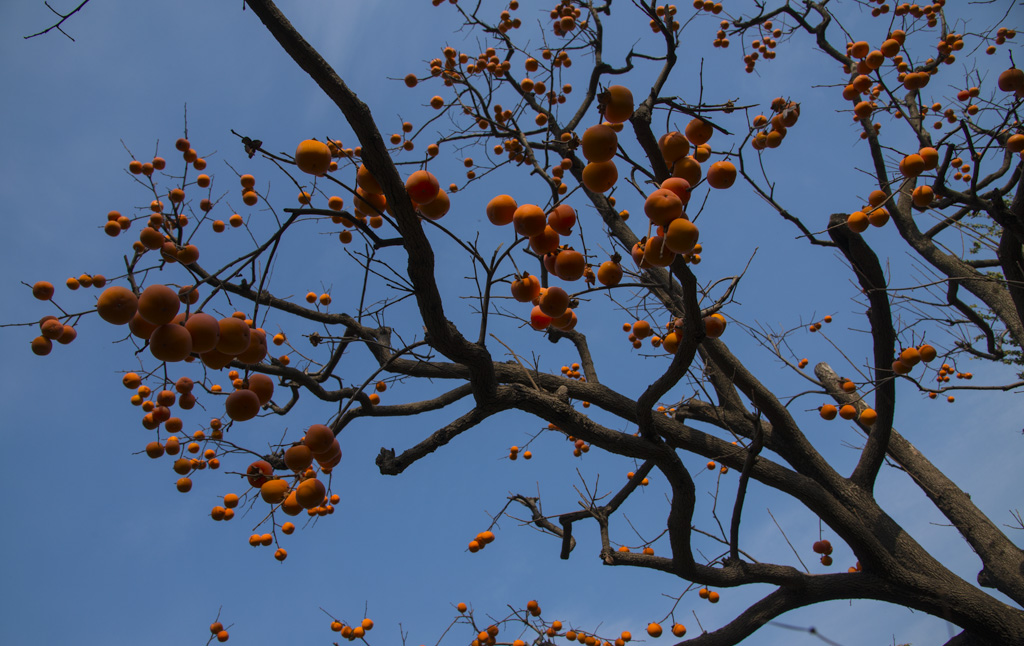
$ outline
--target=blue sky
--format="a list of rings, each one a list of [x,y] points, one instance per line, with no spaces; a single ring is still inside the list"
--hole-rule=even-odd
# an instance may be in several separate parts
[[[374,618],[371,642],[395,643],[400,626],[412,645],[436,643],[463,602],[496,619],[536,598],[547,617],[610,637],[664,618],[685,586],[670,576],[600,566],[596,528],[582,523],[572,559],[558,560],[558,541],[507,518],[496,527],[497,541],[476,555],[464,549],[513,492],[543,496],[548,513],[574,510],[580,478],[606,492],[634,465],[596,450],[577,460],[564,440],[545,433],[533,442],[531,462],[504,460],[509,444],[524,445],[542,426],[523,414],[508,414],[476,429],[396,478],[380,476],[373,461],[380,447],[407,448],[463,410],[353,425],[341,438],[345,456],[333,482],[342,499],[334,515],[283,539],[289,560],[277,563],[270,547],[250,548],[246,540],[265,513],[261,503],[229,523],[214,523],[206,514],[225,492],[242,490],[234,477],[204,472],[189,495],[177,493],[169,463],[135,455],[149,441],[119,377],[139,365],[116,331],[90,316],[78,326],[79,340],[40,359],[29,353],[30,328],[4,328],[0,340],[9,367],[2,372],[5,461],[0,484],[9,494],[0,541],[0,642],[10,644],[204,643],[219,608],[235,643],[331,643],[327,612],[348,622]],[[150,200],[125,170],[130,160],[159,154],[178,164],[172,142],[183,133],[186,105],[190,141],[209,162],[215,192],[241,210],[233,168],[255,174],[278,208],[294,206],[295,187],[268,162],[246,159],[230,130],[262,139],[269,150],[290,152],[302,138],[333,136],[351,147],[355,141],[336,109],[284,54],[242,2],[145,3],[95,0],[66,25],[75,43],[57,33],[27,41],[21,38],[51,23],[44,4],[31,0],[0,6],[0,126],[5,144],[0,191],[8,233],[3,265],[4,322],[28,322],[52,312],[21,284],[50,279],[69,312],[89,309],[94,293],[66,291],[64,279],[84,272],[117,275],[128,243],[100,231],[108,210],[128,212]],[[831,313],[837,321],[825,329],[854,364],[846,363],[821,335],[793,334],[794,352],[852,375],[870,355],[862,309],[852,301],[850,279],[831,250],[811,249],[748,189],[712,195],[698,221],[706,254],[697,272],[702,283],[735,274],[753,254],[752,270],[725,315],[754,327],[797,328]],[[855,209],[869,192],[867,157],[833,87],[807,87],[838,82],[835,66],[798,37],[754,75],[742,75],[739,49],[710,50],[716,20],[704,15],[693,29],[694,46],[704,58],[705,97],[765,104],[779,94],[802,102],[801,121],[767,161],[784,204],[822,230],[830,212]],[[453,8],[365,1],[358,3],[281,2],[282,9],[372,109],[385,136],[409,119],[418,127],[435,114],[425,104],[441,85],[406,89],[399,79],[411,71],[422,75],[445,43],[472,54],[482,48],[475,33],[457,32]],[[1022,406],[1018,396],[963,392],[954,406],[928,401],[903,387],[895,426],[956,481],[997,524],[1009,523],[1024,482],[1018,463]],[[843,644],[940,643],[952,629],[940,620],[884,604],[858,601],[810,607],[780,621],[810,627]],[[344,311],[358,292],[335,235],[309,225],[285,243],[272,285],[276,294],[332,291],[334,312]],[[961,576],[973,581],[979,565],[966,545],[898,471],[883,468],[878,495],[889,512]],[[810,513],[754,485],[745,513],[744,540],[763,559],[795,560],[766,511],[769,507],[813,571],[817,521]],[[581,312],[581,327],[601,351],[602,380],[636,396],[663,363],[633,353],[619,328],[628,315],[602,304]],[[480,229],[483,250],[512,239],[487,225],[482,206],[495,192],[545,199],[524,173],[475,183],[453,197],[453,211],[442,223],[467,234]],[[858,435],[845,425],[818,421],[815,395],[795,404],[816,447],[841,466],[853,463]],[[754,600],[757,590],[725,590],[715,607],[687,593],[675,614],[692,631],[718,628]],[[331,415],[331,408],[306,398],[287,418],[259,418],[239,430],[257,446],[273,443]],[[451,319],[472,322],[467,264],[449,241],[434,235]],[[789,395],[807,386],[733,324],[725,337],[764,378]],[[495,333],[524,357],[536,353],[544,370],[575,361],[565,344],[553,346],[533,332],[504,324]],[[664,525],[666,486],[656,478],[623,512],[646,539]],[[909,278],[912,265],[888,228],[870,232],[896,276]],[[700,468],[705,458],[689,456],[698,484],[698,517],[707,529],[715,475]],[[202,231],[211,266],[246,244],[236,230],[215,238]],[[694,102],[700,67],[697,54],[680,64],[672,91]],[[758,644],[819,644],[815,636],[769,625],[752,640]],[[442,386],[406,383],[385,392],[385,403],[423,399]],[[430,167],[445,184],[464,181],[461,152]],[[284,317],[271,317],[265,325],[299,339],[310,327]],[[1011,371],[970,364],[978,382],[1010,381]],[[858,14],[844,24],[879,39],[885,28]],[[363,379],[368,363],[357,356],[343,368],[346,384]],[[203,424],[220,404],[208,397],[186,424]],[[620,520],[612,539],[636,546],[640,539]],[[404,324],[400,307],[390,322],[412,339],[421,328]],[[254,231],[269,232],[266,211],[251,212]],[[730,507],[736,474],[723,475],[724,504]],[[445,642],[467,643],[472,633],[460,624]],[[628,85],[643,89],[652,69],[641,67]],[[836,568],[853,564],[849,550],[837,545]],[[625,36],[610,45],[610,58],[634,41]],[[628,196],[622,203],[639,216],[643,202]],[[982,5],[971,12],[999,14],[1006,7]],[[725,124],[737,133],[745,122],[738,116]],[[605,242],[592,226],[588,246]],[[417,140],[417,156],[431,139]]]

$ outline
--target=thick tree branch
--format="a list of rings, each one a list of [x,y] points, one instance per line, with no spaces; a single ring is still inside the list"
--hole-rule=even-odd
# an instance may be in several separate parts
[[[895,334],[885,278],[876,254],[860,235],[854,233],[845,225],[846,217],[842,214],[833,214],[830,219],[829,233],[854,270],[862,291],[867,297],[870,305],[866,314],[870,324],[873,347],[873,360],[876,421],[871,427],[865,447],[851,477],[852,482],[868,491],[872,490],[886,452],[895,409],[895,384],[890,366],[895,354]]]
[[[485,347],[467,341],[445,316],[441,297],[435,281],[433,251],[424,233],[420,222],[368,107],[347,86],[334,70],[291,24],[271,0],[246,0],[249,5],[289,56],[312,78],[340,109],[362,145],[362,158],[370,172],[380,184],[394,215],[408,255],[408,272],[427,331],[429,343],[447,357],[467,366],[472,374],[471,380],[478,406],[484,405],[497,386],[491,368],[490,356]]]
[[[979,572],[979,583],[985,586],[995,587],[1018,603],[1024,606],[1024,550],[1019,549],[973,502],[971,498],[894,429],[888,445],[888,454],[912,479],[945,517],[957,528],[981,559],[984,565],[983,574]],[[857,396],[842,392],[840,376],[827,364],[819,363],[815,368],[815,373],[839,403],[847,403]]]

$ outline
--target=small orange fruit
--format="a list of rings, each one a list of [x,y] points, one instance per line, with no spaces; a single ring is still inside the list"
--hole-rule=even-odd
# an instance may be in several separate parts
[[[297,167],[304,172],[314,175],[319,176],[325,175],[329,168],[331,160],[331,155],[329,147],[324,143],[312,139],[303,141],[298,145],[295,155],[295,162]]]
[[[611,127],[599,123],[587,129],[581,139],[583,156],[590,162],[603,162],[611,160],[617,152],[617,135]]]
[[[406,182],[406,189],[410,198],[414,202],[421,205],[429,203],[438,195],[440,188],[437,178],[431,173],[425,170],[418,170],[411,174]]]
[[[117,325],[123,325],[128,323],[138,310],[138,299],[130,289],[120,286],[113,286],[108,288],[102,293],[97,301],[97,312],[101,318],[109,323]],[[52,296],[52,284],[50,288]]]
[[[737,170],[734,164],[728,161],[719,161],[712,164],[709,169],[707,175],[707,182],[712,188],[721,189],[726,189],[731,187],[735,182],[737,175]]]
[[[632,116],[634,109],[634,100],[631,91],[626,87],[617,85],[609,86],[606,94],[607,100],[604,105],[604,118],[611,123],[622,123],[627,120]]]
[[[229,394],[225,401],[225,409],[228,416],[235,421],[246,421],[255,417],[259,412],[261,407],[258,395],[252,391],[247,389],[240,389]]]
[[[517,205],[515,200],[509,195],[498,195],[490,200],[486,208],[486,214],[489,221],[493,224],[501,226],[506,225],[513,222],[515,212],[517,211]]]
[[[659,149],[666,164],[669,166],[688,155],[690,148],[690,143],[682,134],[677,131],[673,131],[662,136],[659,140]]]
[[[710,140],[714,132],[713,128],[709,122],[697,118],[693,118],[686,127],[684,131],[685,136],[693,145],[700,145],[705,143]]]
[[[546,218],[542,209],[538,206],[531,204],[523,204],[514,210],[513,215],[513,226],[518,234],[525,237],[531,237],[539,234],[543,232],[546,225]]]
[[[609,160],[605,162],[591,162],[586,165],[582,173],[582,182],[587,189],[594,193],[603,193],[609,190],[614,186],[618,179],[618,172],[614,162]]]

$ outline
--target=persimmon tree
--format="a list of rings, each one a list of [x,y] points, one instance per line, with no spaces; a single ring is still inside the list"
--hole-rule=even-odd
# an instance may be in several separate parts
[[[1019,121],[1024,75],[1012,62],[1013,24],[977,24],[960,6],[779,1],[736,10],[710,1],[684,6],[563,0],[544,8],[433,1],[443,19],[477,41],[438,45],[435,59],[380,73],[408,87],[407,120],[388,128],[378,106],[367,106],[270,0],[247,0],[244,5],[336,106],[346,125],[334,120],[302,142],[265,141],[236,132],[228,167],[214,173],[186,133],[161,158],[131,160],[127,168],[139,181],[135,210],[110,211],[104,234],[126,240],[123,264],[112,258],[107,275],[68,279],[68,289],[98,287],[96,299],[29,279],[33,296],[56,306],[37,326],[30,350],[53,361],[83,326],[120,325],[137,358],[122,378],[151,438],[140,447],[161,468],[171,466],[184,493],[200,478],[223,482],[223,504],[199,511],[228,522],[243,507],[264,518],[248,542],[272,547],[283,562],[298,519],[328,517],[340,500],[331,473],[344,467],[345,437],[384,419],[447,416],[411,446],[382,448],[375,462],[382,475],[398,477],[474,432],[507,434],[508,460],[529,460],[537,438],[564,437],[576,459],[596,451],[621,458],[622,473],[607,474],[571,508],[555,509],[532,491],[512,492],[491,525],[467,542],[470,553],[487,548],[502,518],[518,519],[548,534],[561,557],[657,571],[681,581],[684,592],[636,630],[703,645],[735,644],[794,609],[836,600],[874,599],[942,618],[961,629],[949,644],[1009,644],[1024,635],[1024,555],[1005,530],[893,426],[897,406],[968,404],[975,391],[1004,391],[1012,399],[1023,383],[984,375],[1002,363],[1019,364],[1024,340],[1024,135]],[[775,218],[777,236],[796,239],[812,262],[844,269],[859,321],[801,312],[766,312],[782,329],[729,316],[749,282],[761,290],[800,290],[800,285],[773,285],[759,256],[736,254],[730,232],[752,218]],[[886,512],[875,487],[886,464],[922,491],[977,555],[977,581],[957,576]],[[449,642],[521,644],[564,639],[623,646],[631,637],[546,618],[537,602],[514,602],[508,615],[484,623],[462,604]],[[861,201],[843,206],[801,202],[785,186],[814,174],[814,158],[803,169],[777,165],[771,157],[800,137],[820,139],[819,154],[848,156],[848,183],[863,187]],[[746,538],[745,501],[753,487],[821,519],[821,535],[792,544],[795,560],[765,559],[763,546]],[[336,275],[316,278],[345,287],[290,295],[277,289],[275,266],[302,261],[294,240],[325,233],[338,238]],[[831,71],[831,87],[792,86],[762,97],[745,83],[777,56],[814,56]],[[683,627],[681,604],[719,601],[733,588],[762,584],[771,591],[720,626]],[[651,533],[623,519],[633,500],[654,478],[666,483],[669,495]],[[707,85],[687,50],[697,38],[729,51],[713,74],[735,80]],[[798,349],[831,327],[859,328],[812,368]],[[284,418],[289,430],[270,450],[246,438],[246,425],[256,416]],[[853,461],[834,458],[821,436],[841,425],[856,453]],[[697,473],[714,470],[713,511],[699,515]],[[347,639],[370,639],[372,620],[329,625]],[[537,430],[527,435],[501,424],[515,410],[537,418]],[[581,531],[600,535],[599,555],[573,552]],[[812,94],[834,114],[809,119],[804,106]],[[309,400],[335,406],[329,418],[308,418]],[[440,256],[460,259],[462,276],[438,269]],[[611,342],[633,348],[633,357],[606,359]],[[210,640],[229,638],[218,620]],[[977,360],[979,379],[961,366]],[[832,561],[840,545],[851,562]],[[299,198],[279,201],[280,186]],[[849,151],[825,142],[846,138]]]

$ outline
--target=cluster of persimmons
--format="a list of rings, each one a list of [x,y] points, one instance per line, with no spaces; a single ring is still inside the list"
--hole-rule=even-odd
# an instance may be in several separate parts
[[[599,118],[580,133],[560,132],[557,140],[582,157],[556,155],[552,165],[540,164],[519,136],[508,136],[492,147],[494,157],[532,166],[551,184],[553,200],[494,193],[484,209],[488,222],[509,232],[544,268],[536,274],[519,270],[509,281],[512,300],[524,304],[522,317],[536,331],[572,331],[579,323],[579,292],[624,287],[623,280],[679,261],[695,266],[701,262],[700,232],[687,209],[695,190],[705,185],[714,191],[731,189],[742,174],[737,153],[711,150],[717,126],[697,109],[681,130],[659,129],[656,149],[670,176],[641,188],[645,221],[636,225],[640,239],[628,250],[632,266],[624,268],[620,254],[598,257],[573,245],[580,226],[576,210],[568,201],[574,174],[583,188],[614,207],[624,149],[618,138],[637,107],[632,91],[623,84],[604,87],[598,96]],[[203,310],[201,284],[176,285],[154,282],[142,287],[131,272],[116,279],[88,273],[66,280],[67,289],[100,288],[94,310],[103,321],[125,329],[164,370],[125,373],[122,381],[142,413],[141,426],[158,434],[143,450],[153,460],[170,457],[178,491],[190,492],[196,472],[221,468],[225,432],[272,407],[276,380],[249,368],[268,361],[270,346],[288,343],[283,332],[271,336],[256,323],[256,313],[237,312],[219,318]],[[209,512],[214,521],[231,521],[241,503],[268,504],[267,532],[250,534],[250,546],[275,546],[274,558],[284,562],[288,552],[278,544],[277,533],[292,535],[296,525],[275,515],[319,517],[331,515],[341,498],[331,490],[330,474],[341,463],[342,451],[333,426],[314,423],[280,451],[280,464],[255,459],[240,473],[249,489],[227,494]],[[249,226],[241,213],[214,220],[207,163],[184,137],[174,144],[195,180],[159,190],[154,177],[167,168],[167,159],[131,160],[127,170],[153,188],[154,196],[143,216],[132,218],[110,210],[102,227],[106,236],[119,237],[141,223],[131,246],[136,261],[148,254],[164,266],[198,264],[201,248],[191,242],[189,199],[193,186],[206,191],[192,215],[217,233]],[[550,107],[565,103],[573,87],[542,75],[574,64],[568,50],[545,46],[522,63],[526,76],[513,75],[512,62],[490,47],[474,55],[446,46],[423,78],[411,73],[402,79],[409,89],[436,78],[450,88],[475,76],[509,84],[522,97],[519,107],[495,104],[478,116],[461,106],[481,128],[515,129],[524,104],[537,128],[551,123]],[[315,178],[349,172],[353,186],[350,212],[343,198],[300,187],[297,201],[312,215],[342,227],[337,236],[343,244],[386,225],[392,210],[379,181],[360,160],[362,150],[344,148],[337,140],[301,140],[290,160],[299,171]],[[915,72],[905,51],[908,25],[872,46],[868,41],[848,42],[842,96],[867,139],[878,135],[882,125],[871,121],[881,114],[911,118],[895,101],[886,102],[881,73],[889,68],[908,92],[925,88],[939,65]],[[953,168],[952,179],[969,184],[974,178],[971,159],[942,159],[937,147],[914,145],[917,151],[899,155],[897,180],[930,180],[907,190],[914,208],[923,213],[944,197],[945,170]],[[444,187],[426,165],[440,154],[440,142],[427,145],[422,167],[406,175],[404,190],[422,219],[435,222],[449,214],[457,184]],[[780,96],[748,123],[749,146],[759,154],[779,147],[801,117],[800,103]],[[621,328],[635,350],[649,345],[675,355],[682,342],[683,320],[650,322],[635,312]],[[867,195],[867,204],[849,214],[845,224],[856,234],[886,224],[901,194],[887,183]],[[752,73],[758,60],[773,60],[786,25],[759,19],[737,31],[748,37],[745,70]],[[41,357],[76,338],[77,314],[41,318],[30,350]],[[979,86],[958,91],[955,106],[934,102],[918,111],[938,115],[935,131],[981,111]],[[560,39],[588,30],[588,20],[571,0],[558,0],[544,29]],[[591,646],[625,646],[633,637],[628,631],[608,640],[553,621],[543,624],[544,634]],[[872,14],[914,18],[933,28],[944,4],[891,6],[883,0],[870,0]],[[925,343],[903,348],[890,364],[893,376],[907,375],[938,357],[935,347]],[[842,418],[870,428],[879,415],[862,400],[855,404],[823,404],[817,409],[822,419]],[[195,408],[199,390],[220,401],[224,412],[189,434],[180,413]],[[171,374],[180,364],[197,362],[212,374],[229,367],[230,388]],[[650,25],[655,33],[680,31],[677,6],[655,6]],[[1024,98],[1024,72],[1014,66],[998,75],[998,90]],[[965,46],[962,34],[948,33],[936,43],[936,56],[948,65]],[[329,628],[349,640],[362,639],[374,624],[367,618],[351,626],[335,618]],[[405,120],[389,140],[396,152],[415,150],[414,124]],[[514,0],[498,15],[497,29],[503,36],[523,26]],[[703,335],[716,339],[726,331],[727,319],[717,308],[703,317]],[[251,208],[261,201],[254,174],[239,175],[241,202]],[[495,623],[477,632],[471,646],[496,645],[500,627]],[[832,565],[832,543],[821,539],[811,546],[824,566]],[[496,539],[489,528],[468,542],[468,551],[476,553]],[[35,299],[52,301],[55,285],[40,280],[31,286]],[[307,305],[326,308],[332,304],[330,291],[305,293]],[[1006,134],[1004,149],[1013,154],[1024,152],[1024,133]],[[728,29],[737,22],[720,21],[713,46],[729,47]],[[694,0],[696,11],[721,15],[722,3]],[[972,378],[943,363],[936,380]],[[576,458],[591,450],[586,441],[566,434]],[[378,380],[365,400],[376,406],[388,384]],[[437,94],[426,102],[435,111],[458,105]],[[986,52],[1015,37],[1014,30],[1001,29]],[[568,379],[586,381],[574,362],[560,371]],[[507,458],[531,460],[532,452],[511,445]],[[219,621],[209,626],[213,638],[227,642],[228,634]],[[466,156],[466,180],[476,181],[480,168]],[[698,597],[717,604],[720,593],[701,587]],[[661,623],[651,622],[645,630],[652,639],[663,635]],[[845,378],[840,389],[852,396],[859,386]],[[687,634],[684,625],[674,622],[669,630],[677,638]],[[530,617],[542,616],[537,601],[525,604]],[[706,467],[725,475],[729,468],[712,460]],[[656,411],[671,416],[676,410],[661,405]],[[644,543],[640,553],[653,556],[654,548]],[[323,196],[327,215],[313,204]],[[284,367],[290,362],[285,354],[274,360]],[[472,623],[466,604],[456,607]],[[628,221],[628,209],[616,216]],[[731,101],[721,112],[733,113]]]

